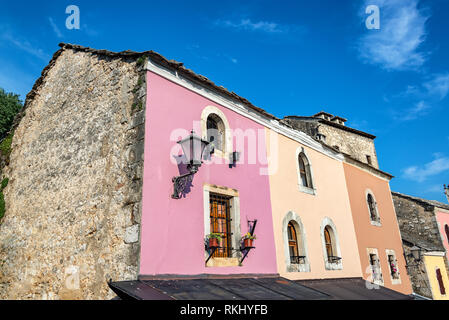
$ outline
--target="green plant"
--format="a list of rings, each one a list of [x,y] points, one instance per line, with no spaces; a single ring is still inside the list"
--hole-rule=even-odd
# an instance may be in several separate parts
[[[219,233],[210,233],[208,237],[209,239],[213,239],[214,238],[218,240],[221,240],[222,239],[222,235]]]
[[[5,213],[5,203],[4,196],[2,191],[0,191],[0,219],[3,218],[3,217]]]
[[[11,130],[15,116],[20,110],[23,106],[18,94],[10,93],[5,92],[1,87],[0,89],[0,140],[5,137],[7,133]]]
[[[7,137],[0,142],[0,151],[4,156],[8,157],[11,151],[11,147],[13,136],[14,133],[12,131]]]
[[[256,235],[251,235],[249,232],[245,234],[242,238],[243,239],[255,240],[256,239]]]
[[[144,55],[138,58],[136,63],[139,67],[143,65],[146,61],[147,57],[148,56]]]
[[[4,178],[1,182],[0,187],[0,191],[1,191],[8,185],[9,181],[9,179],[8,178]]]

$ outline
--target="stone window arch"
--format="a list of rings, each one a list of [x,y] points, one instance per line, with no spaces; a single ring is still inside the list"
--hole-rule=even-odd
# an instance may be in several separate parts
[[[312,169],[312,165],[310,159],[303,147],[297,149],[296,155],[297,171],[298,179],[298,183],[300,191],[310,194],[315,194],[316,190],[314,186],[314,182]]]
[[[214,148],[214,156],[229,159],[229,155],[233,153],[233,144],[230,126],[228,121],[226,117],[222,111],[216,107],[212,106],[207,106],[203,111],[201,116],[201,120],[202,138],[210,142],[212,147]]]
[[[367,189],[365,193],[367,206],[371,224],[376,226],[380,226],[381,225],[380,220],[380,216],[376,199],[375,198],[374,194],[371,190]]]
[[[310,265],[308,255],[306,234],[305,229],[299,216],[290,210],[283,219],[282,230],[284,245],[284,253],[287,272],[310,272]]]
[[[339,238],[336,227],[332,220],[327,217],[322,220],[321,226],[321,234],[323,254],[325,265],[326,270],[339,270],[343,269]]]

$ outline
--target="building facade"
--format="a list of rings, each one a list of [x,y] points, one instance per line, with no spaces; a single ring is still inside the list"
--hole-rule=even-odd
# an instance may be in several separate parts
[[[284,277],[295,280],[312,279],[352,278],[362,276],[350,206],[345,181],[342,159],[341,155],[334,151],[311,139],[304,138],[302,143],[287,137],[279,135],[278,149],[269,148],[269,159],[277,158],[279,163],[271,162],[270,186],[273,222],[276,245],[278,272]],[[267,136],[274,134],[268,130]]]
[[[389,185],[391,176],[347,157],[344,166],[347,188],[351,206],[352,216],[356,232],[360,259],[364,278],[377,284],[407,294],[412,294],[412,289],[406,267],[402,245],[402,241],[394,208]]]
[[[394,203],[402,238],[404,251],[409,275],[411,280],[414,292],[420,295],[433,299],[442,299],[446,300],[448,296],[446,292],[449,284],[448,273],[448,266],[445,245],[445,241],[441,226],[446,221],[444,216],[442,216],[442,212],[449,209],[448,205],[438,202],[415,197],[395,192],[392,192]]]
[[[147,76],[149,98],[146,107],[146,131],[143,193],[140,277],[162,275],[239,274],[273,274],[277,273],[268,176],[260,173],[265,166],[257,160],[251,163],[242,159],[258,155],[250,152],[258,152],[265,160],[266,154],[264,128],[256,122],[218,103],[214,93],[196,92],[188,79],[168,73],[150,60]],[[176,142],[188,136],[192,129],[206,141],[211,128],[217,128],[215,149],[210,159],[205,160],[180,199],[173,199],[173,178],[187,172],[180,156],[184,153]],[[242,263],[241,239],[250,229],[256,220],[256,248],[251,251]],[[212,232],[221,234],[220,247],[205,264],[211,253],[204,243]],[[235,134],[237,129],[254,134],[255,140],[251,141],[239,140],[240,136]],[[242,160],[234,166],[229,166],[229,158],[235,151],[240,152]]]
[[[112,280],[133,286],[136,292],[151,285],[166,286],[164,290],[152,290],[152,297],[165,290],[184,289],[174,295],[182,298],[199,288],[197,297],[205,298],[221,289],[221,297],[229,297],[229,292],[239,291],[238,297],[257,298],[329,299],[333,294],[324,293],[326,287],[345,287],[347,292],[365,290],[364,298],[409,298],[396,292],[407,293],[406,281],[385,193],[389,183],[377,181],[378,167],[372,136],[344,126],[345,119],[321,113],[309,121],[314,132],[275,117],[246,100],[175,62],[151,51],[140,53],[128,51],[117,53],[67,44],[62,44],[26,99],[23,113],[17,118],[9,161],[1,164],[1,171],[10,181],[4,189],[6,212],[0,226],[0,297],[4,299],[108,299],[114,297]],[[374,254],[398,265],[400,277],[395,285],[385,281],[379,290],[365,288],[364,266]],[[367,189],[372,191],[373,201],[378,201],[382,226],[366,225],[368,215],[364,196]],[[373,237],[382,237],[390,231],[392,243],[362,241],[364,230]],[[329,279],[320,290],[309,289],[298,282]],[[198,143],[207,145],[200,158],[196,157]],[[347,159],[366,163],[364,171]],[[383,260],[380,269],[387,269]]]

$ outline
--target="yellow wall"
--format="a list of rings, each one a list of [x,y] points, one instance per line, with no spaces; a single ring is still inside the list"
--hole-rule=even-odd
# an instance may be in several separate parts
[[[434,300],[449,300],[449,280],[444,261],[445,257],[443,256],[434,256],[424,255],[424,261],[426,268],[427,273],[431,288]],[[439,284],[436,275],[436,270],[438,267],[441,271],[442,277],[443,277],[443,281],[446,291],[446,295],[442,296],[440,292]]]
[[[270,134],[276,134],[267,128],[268,153],[270,157],[269,166],[272,171],[269,177],[273,217],[273,222],[278,270],[281,276],[292,280],[307,279],[357,277],[362,277],[362,273],[357,243],[346,184],[343,166],[342,162],[316,151],[282,135],[277,135],[278,146],[270,144]],[[287,272],[286,261],[284,250],[283,228],[282,221],[290,210],[299,216],[305,229],[308,255],[311,268],[310,272]],[[340,244],[343,270],[326,270],[324,261],[320,227],[325,216],[331,218],[337,229]],[[316,195],[311,195],[300,191],[298,183],[296,151],[303,146],[312,165]]]

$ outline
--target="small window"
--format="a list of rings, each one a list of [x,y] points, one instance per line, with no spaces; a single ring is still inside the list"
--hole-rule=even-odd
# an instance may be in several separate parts
[[[369,210],[371,222],[380,222],[380,219],[377,208],[377,205],[374,198],[372,194],[368,194],[367,197],[367,203]]]
[[[213,257],[217,257],[226,258],[231,257],[232,251],[232,233],[231,229],[230,206],[230,197],[228,197],[216,194],[210,194],[210,229],[211,233],[217,233],[221,234],[221,238],[219,241],[219,247],[214,253]]]
[[[206,128],[207,126],[207,139],[213,146],[213,148],[217,150],[223,151],[225,150],[224,146],[225,142],[224,136],[225,138],[225,127],[223,122],[220,117],[214,114],[210,114],[207,119]]]
[[[381,281],[382,281],[382,275],[380,269],[380,265],[379,260],[377,254],[371,254],[369,255],[370,259],[370,263],[372,272],[373,280],[374,282]]]
[[[390,269],[391,274],[391,278],[395,280],[399,279],[399,272],[396,259],[394,255],[390,254],[389,256],[388,254],[388,261]]]
[[[366,155],[367,163],[370,165],[372,165],[372,159],[370,155]]]
[[[441,295],[445,295],[446,293],[445,287],[443,282],[443,278],[441,272],[440,268],[436,269],[436,275],[439,285]]]
[[[311,172],[309,162],[307,158],[304,153],[300,153],[298,157],[299,170],[301,186],[312,189],[313,187],[311,176]]]

